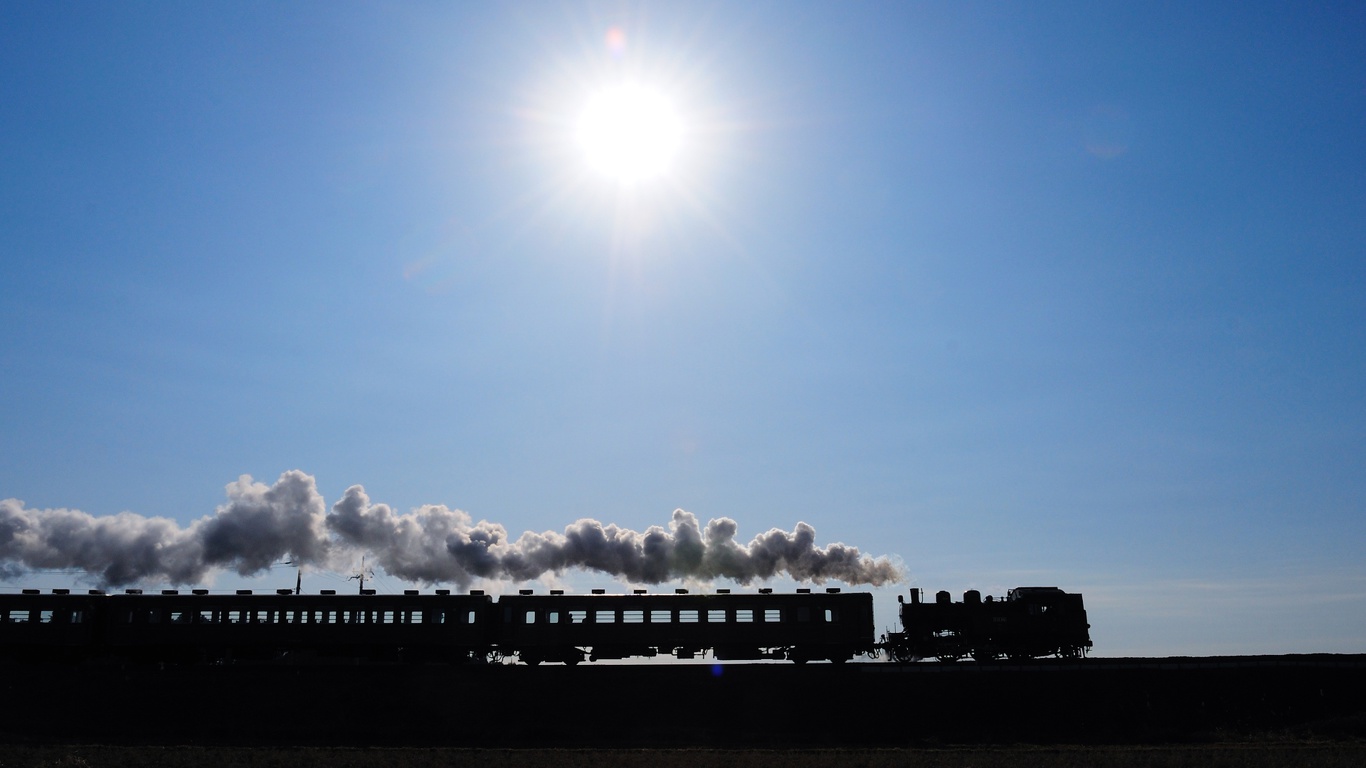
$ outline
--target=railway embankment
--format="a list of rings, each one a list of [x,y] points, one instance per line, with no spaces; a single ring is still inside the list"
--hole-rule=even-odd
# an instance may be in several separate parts
[[[1162,744],[1257,739],[1366,741],[1366,655],[1148,659],[1088,659],[1080,662],[974,663],[724,664],[591,664],[568,666],[265,663],[203,666],[104,664],[7,664],[0,668],[0,690],[6,703],[0,723],[0,742],[11,744],[65,744],[535,748],[757,748],[920,747],[959,744]]]

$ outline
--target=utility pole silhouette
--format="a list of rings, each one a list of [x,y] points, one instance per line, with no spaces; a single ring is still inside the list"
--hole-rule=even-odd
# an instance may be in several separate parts
[[[352,576],[347,580],[359,580],[359,594],[364,594],[364,586],[367,576],[373,579],[374,573],[372,569],[367,569],[365,565],[365,557],[363,554],[360,572]]]
[[[297,595],[301,594],[302,563],[291,560],[286,560],[279,564],[281,565],[292,566],[296,567],[296,584],[294,590],[294,594]]]

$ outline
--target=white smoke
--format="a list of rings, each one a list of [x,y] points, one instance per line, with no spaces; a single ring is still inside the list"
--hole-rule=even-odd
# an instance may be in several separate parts
[[[332,545],[324,523],[325,504],[312,477],[297,470],[284,473],[273,486],[255,483],[245,475],[227,486],[228,501],[213,513],[183,529],[173,520],[124,512],[109,517],[95,517],[82,511],[65,509],[28,510],[20,499],[0,499],[0,560],[10,578],[26,569],[80,569],[108,586],[151,581],[164,581],[174,584],[198,583],[214,570],[231,569],[245,576],[259,573],[285,557],[318,563],[325,562]]]
[[[427,584],[449,583],[464,588],[476,579],[527,581],[577,570],[598,571],[632,583],[657,583],[678,579],[707,581],[723,577],[744,584],[784,575],[799,581],[880,585],[904,580],[904,569],[886,557],[874,558],[842,543],[818,548],[813,527],[799,522],[791,533],[774,528],[744,544],[737,541],[738,525],[728,518],[710,520],[704,528],[692,513],[676,509],[667,529],[655,525],[640,532],[584,518],[562,532],[525,532],[513,541],[503,525],[473,519],[465,511],[429,504],[404,514],[371,500],[360,485],[349,487],[329,512],[312,476],[293,469],[269,487],[244,475],[227,487],[228,501],[210,515],[182,528],[172,520],[126,513],[98,518],[74,509],[28,509],[17,499],[0,500],[0,578],[10,578],[34,569],[80,569],[107,586],[160,581],[176,584],[201,583],[218,570],[232,570],[244,576],[260,573],[281,560],[327,568],[345,567],[359,553],[367,553],[386,573],[405,580]]]

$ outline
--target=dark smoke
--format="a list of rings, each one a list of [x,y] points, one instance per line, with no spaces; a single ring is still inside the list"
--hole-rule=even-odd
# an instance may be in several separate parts
[[[582,518],[562,532],[525,532],[513,541],[503,525],[474,520],[465,512],[431,504],[401,515],[385,504],[372,504],[361,485],[348,488],[329,513],[312,477],[294,469],[268,487],[245,476],[227,486],[228,503],[183,529],[172,520],[125,513],[99,518],[71,509],[34,510],[15,499],[0,500],[0,579],[34,569],[80,569],[107,586],[159,581],[180,584],[201,583],[218,570],[232,570],[244,576],[259,574],[281,560],[333,569],[346,568],[363,551],[391,576],[424,584],[451,583],[463,588],[477,579],[526,581],[571,570],[594,570],[634,583],[654,584],[677,579],[703,580],[728,579],[744,584],[784,575],[799,581],[881,585],[904,580],[903,570],[887,558],[874,558],[841,543],[818,548],[813,527],[800,522],[792,532],[773,529],[744,544],[737,541],[738,525],[727,517],[710,521],[703,527],[692,513],[676,509],[667,529],[655,525],[641,532]]]

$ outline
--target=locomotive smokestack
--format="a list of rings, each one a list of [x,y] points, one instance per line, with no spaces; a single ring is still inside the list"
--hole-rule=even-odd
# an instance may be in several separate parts
[[[721,517],[702,525],[693,513],[675,509],[667,528],[654,525],[641,532],[584,518],[559,531],[525,532],[513,540],[503,525],[475,520],[461,510],[430,504],[401,515],[385,504],[372,504],[361,485],[349,487],[329,513],[313,477],[297,470],[286,472],[270,487],[245,476],[227,486],[228,501],[210,515],[183,527],[171,520],[124,513],[103,518],[68,509],[28,509],[19,499],[0,499],[0,578],[10,578],[28,569],[82,569],[107,586],[157,580],[178,584],[201,582],[214,571],[229,569],[245,576],[260,573],[281,560],[340,569],[352,567],[358,553],[394,577],[422,583],[453,582],[463,589],[478,578],[526,581],[570,570],[591,570],[638,583],[657,583],[677,579],[731,579],[745,584],[784,575],[800,581],[880,585],[904,580],[902,566],[887,557],[873,557],[840,542],[818,547],[814,527],[799,521],[791,532],[774,528],[742,544],[736,521]],[[301,590],[301,571],[296,577],[296,592]]]

